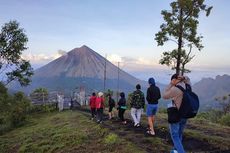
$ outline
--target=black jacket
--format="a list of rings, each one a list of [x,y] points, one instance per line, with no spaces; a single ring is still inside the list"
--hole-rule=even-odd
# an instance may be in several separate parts
[[[124,106],[126,106],[126,99],[123,97],[121,97],[118,103],[118,105],[119,107]]]
[[[148,102],[148,104],[158,104],[158,101],[161,97],[160,89],[156,86],[155,85],[151,85],[147,90],[147,95],[146,99]]]

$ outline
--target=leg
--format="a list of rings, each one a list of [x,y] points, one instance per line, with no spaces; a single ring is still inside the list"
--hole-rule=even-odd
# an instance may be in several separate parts
[[[183,119],[183,117],[179,123],[179,136],[182,143],[183,132],[187,121],[187,119]]]
[[[113,107],[109,106],[109,119],[113,118],[112,117],[112,108]]]
[[[151,131],[153,132],[153,116],[148,116],[148,124]]]
[[[95,114],[95,108],[91,108],[91,112],[92,120],[94,118]]]
[[[170,132],[171,136],[174,146],[179,153],[185,153],[185,151],[182,144],[179,134],[179,131],[180,127],[179,122],[177,123],[169,124]]]
[[[96,114],[97,122],[101,121],[100,120],[100,109],[96,109],[96,112],[97,116]]]
[[[137,121],[139,125],[140,123],[142,111],[142,109],[137,109]]]
[[[138,124],[138,119],[137,121],[136,113],[137,109],[133,108],[131,108],[131,115],[133,119],[134,123],[134,126]]]
[[[103,121],[103,108],[100,108],[100,121]]]
[[[124,118],[125,109],[122,109],[122,123],[125,124],[126,124],[126,122]]]
[[[155,133],[154,129],[155,117],[156,113],[158,108],[157,105],[154,105],[152,111],[153,116],[152,117],[152,123],[153,127],[152,131]]]
[[[120,107],[118,111],[118,115],[120,119],[121,121],[122,119],[122,111]]]

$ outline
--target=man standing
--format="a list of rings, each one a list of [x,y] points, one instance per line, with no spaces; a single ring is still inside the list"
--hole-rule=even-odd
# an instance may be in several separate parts
[[[188,77],[179,76],[178,74],[173,74],[175,75],[172,75],[170,84],[167,86],[163,95],[163,98],[166,99],[172,99],[172,107],[177,107],[178,111],[182,103],[183,93],[176,85],[178,85],[184,88],[184,89],[186,88],[186,84],[189,84],[190,86],[190,81]],[[169,123],[170,132],[172,140],[174,145],[174,149],[176,149],[178,153],[185,153],[185,151],[182,144],[182,138],[183,132],[187,119],[183,118],[182,118],[176,123]],[[173,152],[174,150],[170,151]]]
[[[97,98],[95,93],[93,92],[91,97],[90,98],[90,103],[91,113],[92,117],[91,120],[93,120],[96,114],[96,98]]]
[[[155,84],[155,82],[154,78],[149,78],[148,82],[149,84],[149,88],[147,90],[147,96],[146,98],[148,102],[146,114],[147,114],[148,120],[149,130],[146,132],[151,135],[155,135],[154,126],[155,117],[158,107],[158,101],[161,97],[160,91],[159,86],[158,88]]]
[[[130,105],[131,105],[131,115],[133,119],[134,123],[134,127],[138,127],[140,126],[140,122],[142,111],[144,107],[145,103],[144,93],[140,90],[141,88],[142,87],[138,84],[136,85],[136,89],[133,93]]]

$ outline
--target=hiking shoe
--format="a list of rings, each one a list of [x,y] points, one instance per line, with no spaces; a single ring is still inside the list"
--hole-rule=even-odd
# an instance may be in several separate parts
[[[171,150],[170,153],[178,153],[178,151],[176,150]]]

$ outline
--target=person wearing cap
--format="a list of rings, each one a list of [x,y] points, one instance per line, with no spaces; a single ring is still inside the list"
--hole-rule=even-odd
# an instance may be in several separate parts
[[[103,93],[101,92],[99,92],[97,98],[96,99],[96,103],[97,117],[97,123],[102,123],[103,117],[104,102]]]
[[[134,123],[134,127],[139,127],[140,125],[140,121],[142,112],[145,104],[145,100],[144,93],[140,90],[141,88],[140,84],[137,84],[136,86],[136,90],[132,93],[131,104],[130,102],[131,108],[131,115],[133,119]]]
[[[181,76],[177,74],[175,74],[171,76],[171,81],[169,85],[166,88],[163,94],[163,98],[166,99],[172,99],[172,104],[170,104],[174,107],[178,107],[176,108],[179,109],[181,105],[183,96],[183,92],[178,88],[177,89],[176,85],[179,85],[183,87],[184,88],[186,88],[186,84],[189,84],[190,86],[190,79],[186,76]],[[175,150],[180,153],[185,153],[185,151],[182,144],[182,138],[183,132],[187,119],[181,118],[179,122],[175,123],[169,123],[169,127],[171,136],[174,146],[174,149],[170,151],[172,152],[175,151]]]
[[[155,117],[158,107],[158,101],[161,97],[160,88],[155,85],[155,81],[154,78],[149,78],[148,82],[149,84],[149,88],[147,90],[147,95],[146,99],[148,103],[147,106],[146,114],[148,118],[148,122],[149,128],[147,132],[147,133],[151,135],[155,135],[154,126]]]

